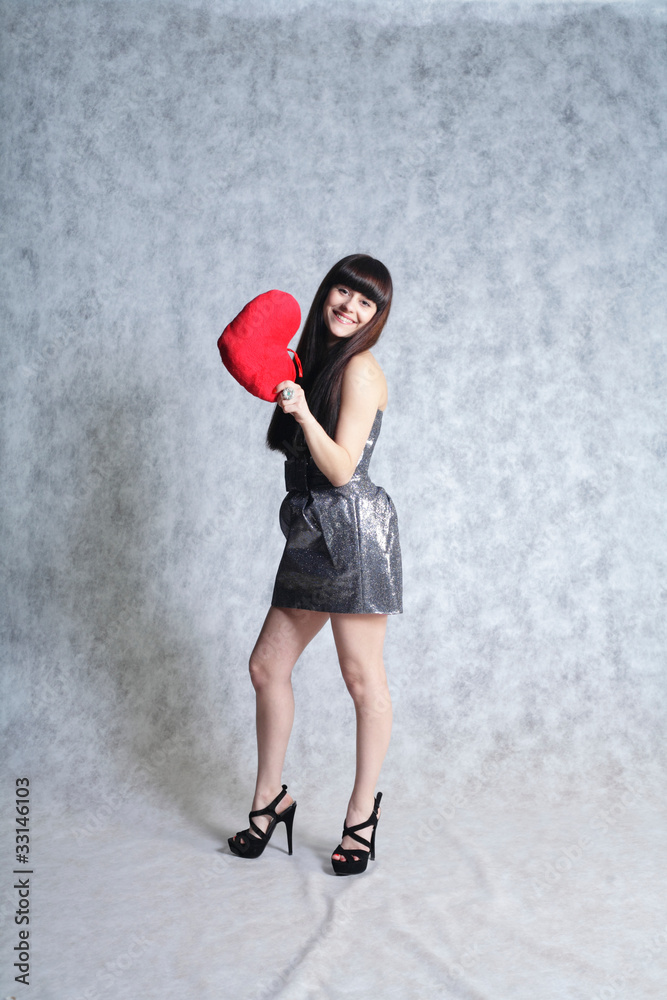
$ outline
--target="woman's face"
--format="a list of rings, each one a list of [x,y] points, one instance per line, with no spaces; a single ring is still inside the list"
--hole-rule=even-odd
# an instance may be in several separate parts
[[[323,313],[325,324],[329,332],[328,341],[331,347],[337,340],[348,338],[358,331],[370,321],[377,311],[377,304],[360,293],[352,290],[343,285],[335,285],[330,290],[324,304]]]

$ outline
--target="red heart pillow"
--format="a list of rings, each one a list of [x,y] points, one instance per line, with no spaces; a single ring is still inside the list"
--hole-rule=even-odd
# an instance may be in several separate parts
[[[295,364],[301,375],[301,365],[294,351],[295,363],[290,356],[287,345],[299,328],[301,320],[301,312],[297,300],[287,292],[272,290],[258,296],[246,305],[231,323],[225,328],[218,341],[218,348],[224,365],[236,380],[252,394],[268,401],[275,402],[276,396],[272,389],[281,381],[296,379]]]

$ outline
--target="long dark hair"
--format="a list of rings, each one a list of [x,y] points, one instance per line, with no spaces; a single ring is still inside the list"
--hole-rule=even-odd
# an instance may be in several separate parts
[[[345,367],[353,356],[371,348],[378,340],[389,315],[393,290],[391,276],[383,263],[367,254],[352,254],[338,261],[327,274],[318,288],[307,317],[296,350],[303,365],[303,376],[294,380],[304,388],[309,408],[328,434],[334,436],[339,412],[342,381]],[[331,347],[326,346],[328,333],[323,314],[324,303],[332,287],[338,285],[358,292],[375,303],[378,309],[369,322],[348,338],[341,339]],[[287,455],[306,452],[307,448],[303,432],[290,413],[286,415],[277,403],[267,433],[267,444],[270,449],[280,451]]]

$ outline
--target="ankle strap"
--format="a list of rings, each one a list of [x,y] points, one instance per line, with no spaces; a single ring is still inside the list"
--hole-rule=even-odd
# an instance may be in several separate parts
[[[356,832],[369,826],[376,827],[378,822],[378,809],[383,794],[380,791],[375,798],[373,810],[368,820],[349,827],[344,822],[343,837],[348,836],[370,849],[371,843],[360,835]]]
[[[287,786],[283,784],[281,792],[277,795],[275,799],[262,809],[252,811],[249,813],[249,817],[270,814],[275,812],[275,808],[286,795]]]

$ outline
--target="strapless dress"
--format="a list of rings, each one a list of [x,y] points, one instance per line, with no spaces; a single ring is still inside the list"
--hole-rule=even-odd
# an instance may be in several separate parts
[[[383,488],[376,485],[369,479],[368,468],[381,427],[383,411],[378,409],[371,431],[352,478],[344,486],[334,487],[317,467],[312,459],[289,458],[285,463],[286,495],[280,507],[279,520],[286,542],[277,573],[271,602],[273,606],[339,613],[402,614],[402,567],[397,514],[392,500]]]

